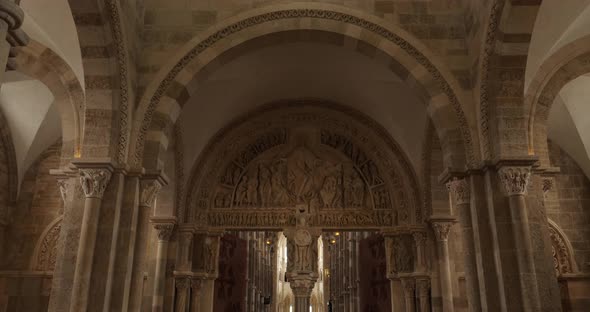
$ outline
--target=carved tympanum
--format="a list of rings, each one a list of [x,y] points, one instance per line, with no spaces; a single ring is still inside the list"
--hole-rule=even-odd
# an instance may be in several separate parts
[[[310,223],[316,226],[339,227],[393,226],[399,223],[410,223],[420,208],[418,188],[412,168],[394,142],[384,135],[382,129],[349,111],[318,103],[297,102],[298,105],[275,105],[251,115],[221,132],[204,152],[189,182],[187,206],[190,214],[188,222],[204,222],[211,226],[226,227],[262,226],[276,228],[294,226],[293,214],[295,206],[304,205],[310,209]],[[184,218],[182,210],[178,217]]]

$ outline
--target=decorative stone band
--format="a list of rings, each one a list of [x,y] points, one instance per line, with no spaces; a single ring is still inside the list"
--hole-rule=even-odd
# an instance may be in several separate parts
[[[531,166],[508,166],[506,167],[501,167],[498,171],[499,178],[504,187],[505,192],[509,196],[524,195],[526,194],[528,185],[530,181],[531,171]]]
[[[80,178],[80,182],[86,198],[97,198],[102,199],[103,196],[111,177],[111,170],[104,168],[81,168],[79,170]]]
[[[0,0],[0,19],[6,22],[10,30],[12,30],[20,28],[23,22],[24,18],[24,13],[20,7],[12,0]]]
[[[455,201],[455,203],[459,205],[464,204],[469,204],[470,200],[470,189],[469,185],[465,179],[454,178],[448,181],[446,185],[448,190],[449,190],[450,194]]]
[[[457,222],[455,218],[451,217],[443,217],[439,218],[431,218],[430,221],[432,227],[437,240],[440,241],[447,241],[449,236],[450,230],[453,225],[453,224]]]

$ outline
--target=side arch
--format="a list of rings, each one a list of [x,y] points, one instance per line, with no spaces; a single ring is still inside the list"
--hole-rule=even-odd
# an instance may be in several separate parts
[[[549,57],[541,66],[531,82],[526,94],[524,103],[525,107],[529,112],[527,123],[528,133],[527,139],[529,150],[539,156],[542,165],[549,166],[549,159],[547,149],[547,123],[551,107],[556,97],[566,84],[579,77],[590,72],[590,35],[578,39],[564,46]]]
[[[399,68],[408,84],[420,90],[428,105],[428,110],[437,128],[437,134],[445,144],[448,166],[463,166],[467,163],[474,163],[477,157],[473,152],[474,143],[468,122],[464,112],[464,102],[460,98],[460,86],[448,69],[430,53],[426,47],[406,32],[389,24],[385,26],[381,20],[365,14],[338,6],[313,3],[281,5],[253,10],[229,19],[224,23],[189,42],[170,63],[162,68],[148,88],[140,102],[134,122],[131,156],[135,166],[151,167],[158,163],[157,156],[146,155],[147,151],[154,153],[167,148],[165,140],[168,130],[175,122],[184,103],[190,98],[194,88],[195,76],[203,71],[210,71],[209,64],[219,63],[218,56],[254,39],[280,32],[303,31],[320,31],[338,35],[337,41],[358,51],[367,50],[374,57],[386,55],[390,57],[388,65]]]
[[[30,269],[34,271],[54,271],[57,252],[56,250],[59,237],[61,230],[61,223],[63,219],[63,215],[58,217],[47,226],[41,235],[34,250],[32,259],[31,260]]]
[[[31,77],[39,80],[47,86],[53,95],[55,104],[60,112],[62,129],[62,157],[66,160],[80,154],[84,123],[85,96],[81,85],[74,73],[67,63],[58,55],[52,50],[33,40],[31,40],[28,46],[21,48],[20,52],[15,59],[19,71]]]
[[[556,275],[561,275],[567,273],[574,273],[579,271],[579,270],[574,257],[573,248],[569,240],[565,234],[557,224],[553,220],[548,219],[549,231],[553,251],[554,263],[554,267]]]

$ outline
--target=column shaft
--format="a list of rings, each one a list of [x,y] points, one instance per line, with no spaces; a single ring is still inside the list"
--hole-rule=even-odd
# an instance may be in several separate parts
[[[441,288],[443,308],[443,312],[450,312],[454,311],[452,287],[452,282],[448,242],[448,238],[451,227],[456,221],[453,217],[431,217],[430,220],[432,226],[435,233],[439,259],[439,267]]]

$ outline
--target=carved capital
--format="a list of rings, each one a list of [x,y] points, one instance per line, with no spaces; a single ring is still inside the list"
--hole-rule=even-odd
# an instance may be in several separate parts
[[[428,279],[420,279],[416,280],[416,287],[418,295],[420,298],[424,298],[428,297],[430,288],[430,280]]]
[[[102,199],[103,196],[111,177],[111,171],[107,169],[99,169],[95,168],[89,169],[83,168],[79,170],[80,178],[80,182],[86,198],[97,198]]]
[[[22,24],[24,18],[24,14],[21,8],[12,0],[0,0],[0,19],[6,22],[10,30],[12,30],[20,28]]]
[[[470,189],[469,185],[465,179],[457,179],[455,178],[447,182],[446,186],[455,202],[459,205],[464,204],[469,204],[470,200]]]
[[[290,286],[292,290],[295,297],[310,297],[316,282],[316,279],[305,277],[307,278],[296,278],[290,279]]]
[[[553,178],[545,177],[542,180],[542,184],[543,194],[545,195],[554,188],[554,180]]]
[[[180,277],[182,278],[177,278],[175,281],[175,285],[177,290],[185,290],[191,287],[191,279],[186,277]]]
[[[430,222],[435,234],[437,241],[447,241],[451,228],[456,221],[455,219],[451,218],[441,218],[439,219],[435,218],[431,218]]]
[[[196,293],[201,290],[202,284],[203,284],[203,280],[199,278],[193,278],[189,281],[191,281],[190,286],[193,293]]]
[[[140,183],[140,188],[141,192],[140,197],[140,205],[146,207],[151,207],[154,202],[156,197],[162,186],[158,180],[142,180]]]
[[[404,293],[405,298],[414,298],[415,294],[416,284],[415,280],[412,278],[402,278],[401,281]]]
[[[503,167],[499,169],[498,173],[500,180],[504,187],[505,192],[508,196],[521,195],[525,195],[527,191],[528,184],[530,183],[531,173],[531,167],[527,166],[519,166],[515,167],[510,166],[506,167]]]
[[[174,223],[156,223],[158,224],[154,224],[154,227],[157,232],[158,238],[158,240],[163,241],[169,241],[170,238],[173,232],[175,225]]]

